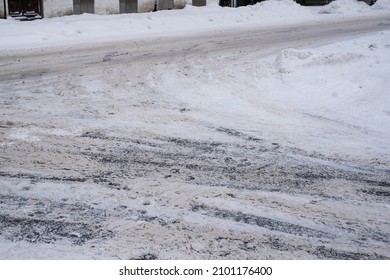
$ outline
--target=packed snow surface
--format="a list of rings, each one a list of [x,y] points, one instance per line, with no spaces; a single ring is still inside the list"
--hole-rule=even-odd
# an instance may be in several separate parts
[[[362,14],[355,1],[335,1],[349,9],[334,9],[331,14],[318,13],[319,9],[302,7],[291,1],[265,1],[254,6],[235,9],[212,6],[146,14],[105,16],[91,15],[73,16],[29,22],[0,21],[0,224],[0,259],[390,259],[390,107],[390,30],[386,29],[386,1],[382,0]],[[365,26],[362,22],[375,20],[375,32],[338,34],[346,28],[354,25]]]

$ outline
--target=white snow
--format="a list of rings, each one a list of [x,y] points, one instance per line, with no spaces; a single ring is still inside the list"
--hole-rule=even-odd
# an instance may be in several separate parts
[[[271,131],[275,141],[290,143],[309,150],[314,142],[313,150],[327,153],[334,149],[334,153],[345,152],[349,154],[361,155],[361,150],[370,150],[378,155],[385,153],[390,156],[386,137],[379,141],[374,135],[378,133],[390,138],[390,126],[387,120],[389,112],[390,97],[385,89],[390,86],[390,82],[386,77],[390,76],[389,59],[390,43],[389,32],[384,32],[356,40],[341,42],[317,49],[295,49],[287,48],[265,58],[251,54],[247,57],[243,54],[233,67],[223,67],[227,60],[223,57],[215,62],[219,72],[211,72],[195,61],[190,66],[192,71],[183,76],[175,64],[160,66],[157,77],[153,74],[155,89],[173,95],[184,103],[207,111],[208,117],[212,116],[214,121],[223,126],[231,115],[237,116],[230,121],[231,126],[255,130],[254,124],[269,126],[267,132]],[[316,130],[316,119],[326,119],[328,134],[323,134],[324,130]],[[344,140],[329,147],[329,140],[333,137],[333,133],[339,134]],[[336,128],[338,125],[356,127],[348,135]],[[361,136],[369,131],[374,132],[372,139],[367,135],[367,141],[362,147]],[[195,118],[205,119],[201,114]],[[244,119],[241,123],[240,116]],[[203,73],[199,77],[197,73]]]
[[[373,9],[384,10],[390,10],[390,1],[386,0],[377,0],[375,4],[373,5]]]
[[[182,34],[192,34],[204,31],[223,30],[235,28],[244,28],[265,27],[273,25],[282,25],[303,22],[335,19],[331,17],[318,16],[318,8],[304,7],[291,0],[267,0],[252,6],[235,8],[221,7],[214,2],[204,7],[195,7],[188,5],[182,10],[161,11],[153,13],[109,15],[96,15],[90,14],[76,15],[45,19],[32,22],[20,22],[10,18],[6,20],[0,20],[0,49],[19,49],[36,47],[55,46],[67,44],[123,40],[135,38],[157,36],[168,36]],[[364,3],[353,0],[337,0],[320,10],[320,13],[336,13],[343,18],[347,16],[368,15],[389,12],[382,7],[388,7],[387,0],[379,1],[374,7],[370,7]]]
[[[390,155],[390,30],[349,38],[340,38],[337,43],[308,48],[286,46],[274,53],[264,55],[261,51],[223,54],[215,53],[192,59],[181,57],[150,65],[120,64],[111,65],[109,61],[101,67],[69,70],[60,74],[45,73],[40,77],[21,77],[10,82],[0,81],[0,101],[6,111],[0,117],[2,131],[0,145],[2,161],[7,159],[0,172],[17,176],[3,176],[0,194],[5,201],[0,206],[2,215],[29,219],[37,215],[41,221],[67,222],[74,227],[67,236],[57,229],[61,235],[58,240],[36,243],[17,239],[24,234],[17,226],[10,223],[4,236],[0,234],[0,259],[133,259],[152,252],[162,259],[275,258],[315,258],[312,248],[327,246],[335,250],[361,252],[369,255],[390,257],[388,216],[389,206],[387,197],[370,196],[357,190],[365,183],[335,177],[294,193],[295,189],[274,191],[266,185],[257,190],[235,188],[170,180],[164,172],[172,172],[171,167],[159,170],[159,158],[136,158],[141,162],[156,161],[156,165],[146,171],[141,168],[138,172],[152,172],[150,177],[115,176],[123,190],[92,179],[102,172],[107,180],[115,170],[105,169],[101,161],[88,158],[89,154],[106,155],[111,151],[158,153],[159,149],[186,154],[189,147],[178,148],[164,139],[168,137],[205,142],[212,141],[223,143],[245,163],[245,156],[256,162],[269,158],[276,171],[279,165],[291,163],[291,170],[299,169],[302,162],[314,168],[318,165],[335,167],[338,172],[350,170],[361,176],[373,169],[388,170]],[[189,6],[182,10],[164,11],[154,13],[104,16],[87,14],[27,22],[0,20],[0,56],[5,56],[14,49],[41,48],[86,43],[195,34],[206,31],[302,24],[388,14],[390,9],[389,0],[379,0],[373,7],[351,0],[338,0],[321,9],[301,6],[290,0],[270,0],[251,6],[234,9],[220,7],[214,3],[200,8]],[[278,221],[326,233],[335,237],[312,237],[270,229],[206,215],[207,207]],[[75,245],[70,242],[87,234],[79,224],[96,221],[100,233],[115,232],[114,237],[87,240],[85,244]],[[261,139],[265,152],[254,149],[250,156],[245,149],[249,142],[219,131],[214,128],[231,129]],[[81,134],[94,131],[105,132],[107,137],[122,139],[115,142],[115,146]],[[202,166],[195,154],[191,154],[190,164]],[[205,205],[206,209],[198,212],[190,210],[193,205]],[[175,158],[162,158],[170,164],[175,164]],[[307,156],[295,153],[293,149],[302,149]],[[277,158],[278,152],[279,146],[285,158]],[[207,158],[213,168],[211,151]],[[375,185],[378,192],[387,190]],[[69,178],[63,181],[52,178]],[[278,244],[287,246],[275,249]],[[71,180],[80,177],[87,180]]]
[[[349,14],[369,13],[372,10],[369,5],[362,1],[352,0],[338,0],[332,2],[320,9],[319,13],[324,14],[345,14],[343,15]]]

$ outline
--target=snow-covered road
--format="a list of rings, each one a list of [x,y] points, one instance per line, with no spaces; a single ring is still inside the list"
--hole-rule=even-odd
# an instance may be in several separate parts
[[[209,32],[194,35],[162,37],[143,39],[138,38],[130,40],[100,43],[79,44],[60,47],[8,50],[0,52],[0,80],[6,80],[18,78],[22,75],[30,75],[34,76],[40,73],[59,73],[71,71],[76,68],[95,67],[109,61],[116,64],[153,63],[178,59],[185,57],[201,58],[213,54],[222,54],[236,52],[260,52],[265,55],[269,55],[287,47],[296,48],[319,46],[335,42],[341,38],[345,39],[358,37],[371,32],[388,30],[390,26],[390,15],[383,15],[361,18],[351,18],[334,20],[330,22],[325,21],[307,24],[293,24],[267,28],[261,27]]]
[[[340,18],[334,21],[266,28],[240,29],[185,36],[128,40],[0,52],[0,258],[5,259],[117,259],[390,259],[390,252],[390,159],[390,97],[388,93],[390,70],[390,17],[382,14],[357,20]]]

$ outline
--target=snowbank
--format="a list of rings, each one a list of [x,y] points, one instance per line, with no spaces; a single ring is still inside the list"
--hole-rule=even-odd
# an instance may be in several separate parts
[[[104,41],[123,40],[148,36],[167,36],[200,32],[221,29],[226,29],[296,23],[313,19],[314,15],[306,8],[302,7],[291,0],[270,0],[251,6],[242,7],[235,9],[221,7],[215,3],[202,7],[195,7],[188,5],[182,10],[161,11],[153,13],[106,15],[86,14],[46,19],[32,22],[21,22],[11,19],[4,21],[0,21],[0,49],[15,48],[22,48],[38,46],[47,46],[98,41]]]
[[[127,40],[136,38],[162,36],[172,36],[219,30],[230,30],[234,28],[255,28],[280,25],[285,25],[324,20],[334,20],[337,16],[344,19],[346,15],[353,17],[365,13],[369,15],[382,12],[390,6],[389,1],[385,0],[379,0],[373,9],[364,3],[353,0],[338,0],[321,9],[320,14],[333,14],[332,17],[318,14],[318,7],[304,7],[291,0],[267,0],[254,5],[236,8],[220,7],[216,2],[212,2],[206,7],[195,7],[188,5],[182,10],[161,11],[152,13],[105,15],[85,14],[46,19],[30,22],[20,22],[11,18],[7,20],[0,20],[0,49],[16,49],[57,46],[67,44],[72,44]]]
[[[298,4],[292,0],[267,0],[269,1],[264,1],[257,4],[252,7],[248,5],[246,8],[252,9],[258,13],[258,16],[261,16],[263,20],[271,21],[282,20],[294,19],[300,17],[308,18],[312,18],[313,16],[310,9],[302,6]]]
[[[390,1],[388,0],[377,0],[375,4],[371,7],[374,9],[379,10],[390,10]]]
[[[322,14],[349,14],[362,13],[366,13],[371,11],[371,8],[366,3],[362,1],[352,0],[336,0],[327,5],[320,9],[319,13]]]

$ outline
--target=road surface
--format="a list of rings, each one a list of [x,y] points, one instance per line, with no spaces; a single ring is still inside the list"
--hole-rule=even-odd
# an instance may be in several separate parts
[[[311,152],[296,144],[283,142],[283,133],[262,123],[264,131],[255,131],[245,128],[246,116],[230,119],[226,114],[225,125],[215,120],[213,112],[194,106],[189,100],[177,98],[180,93],[160,89],[175,77],[163,74],[170,68],[193,81],[225,76],[221,71],[224,64],[234,68],[242,56],[266,56],[287,48],[303,48],[319,46],[369,33],[390,29],[390,16],[313,25],[207,33],[194,36],[151,39],[0,52],[0,258],[170,259],[390,259],[389,195],[390,179],[389,162],[384,158],[363,158]],[[192,86],[184,82],[177,86],[178,91]],[[324,120],[315,120],[320,125]]]

